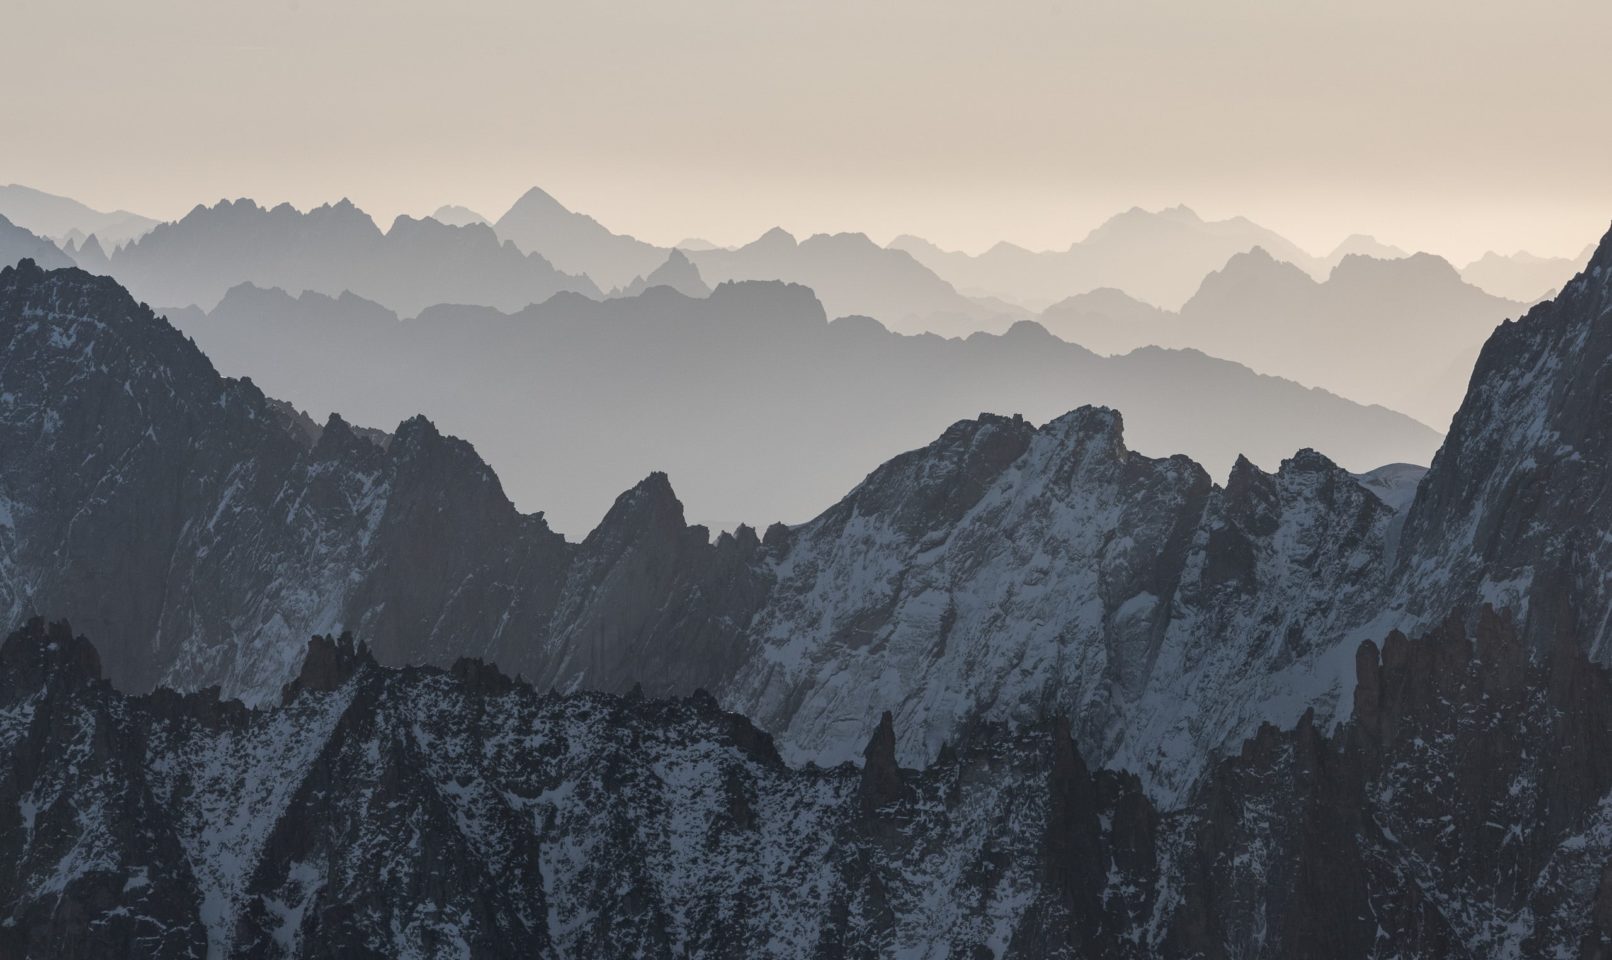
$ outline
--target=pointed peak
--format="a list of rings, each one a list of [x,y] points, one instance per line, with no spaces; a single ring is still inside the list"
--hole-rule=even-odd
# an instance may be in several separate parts
[[[1255,476],[1266,476],[1265,472],[1243,454],[1239,453],[1236,458],[1229,475],[1229,483]]]
[[[863,753],[864,761],[858,791],[859,804],[864,818],[871,818],[877,810],[900,798],[902,791],[902,780],[896,756],[896,739],[893,727],[893,717],[889,711],[884,711]]]
[[[548,192],[535,185],[519,197],[504,216],[508,217],[518,212],[529,215],[561,213],[568,214],[572,212]]]
[[[1231,503],[1238,504],[1246,503],[1256,490],[1270,491],[1275,478],[1243,455],[1239,453],[1228,476],[1225,488],[1226,499]]]
[[[1605,280],[1612,277],[1612,228],[1598,241],[1588,259],[1584,275],[1596,277]]]
[[[1124,427],[1122,414],[1118,410],[1104,406],[1084,405],[1056,418],[1043,427],[1043,431],[1059,433],[1070,438],[1105,438],[1123,446]]]
[[[423,414],[417,414],[400,423],[393,435],[400,440],[411,440],[415,438],[433,439],[441,436],[434,423]]]
[[[1291,457],[1283,460],[1278,471],[1278,476],[1286,477],[1297,474],[1314,473],[1330,473],[1345,474],[1346,472],[1328,457],[1312,448],[1302,448]]]
[[[356,433],[352,428],[339,414],[332,412],[319,430],[318,438],[315,445],[316,456],[327,455],[339,455],[339,452],[349,448],[356,438]]]
[[[681,526],[683,522],[683,508],[674,491],[667,475],[660,471],[653,471],[633,487],[619,495],[599,526],[598,530],[616,527],[629,522],[635,523],[646,518],[675,518],[677,525]]]
[[[870,762],[889,760],[892,764],[895,760],[895,736],[893,726],[893,714],[885,709],[863,753],[864,758]]]
[[[331,692],[341,687],[364,667],[375,663],[368,646],[356,640],[350,632],[343,632],[338,638],[328,635],[311,637],[298,675],[286,685],[282,693],[282,701],[288,703],[301,691],[318,692]]]
[[[750,248],[767,247],[794,247],[798,245],[796,239],[792,234],[780,227],[775,226],[764,233],[756,240],[746,246]]]
[[[8,636],[0,647],[0,701],[13,700],[32,695],[48,685],[64,683],[71,687],[83,686],[99,680],[103,675],[98,651],[86,638],[74,634],[69,623],[65,620],[48,623],[37,615]]]
[[[623,498],[629,498],[640,503],[648,502],[657,505],[675,505],[680,513],[681,506],[666,473],[662,471],[653,471],[618,499],[619,504]]]

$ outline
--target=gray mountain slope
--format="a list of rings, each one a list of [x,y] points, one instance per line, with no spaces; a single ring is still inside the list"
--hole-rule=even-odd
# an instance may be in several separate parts
[[[1222,478],[1240,452],[1267,466],[1310,444],[1355,471],[1394,461],[1425,462],[1438,444],[1436,433],[1392,412],[1357,405],[1193,352],[1146,350],[1111,360],[1051,337],[1032,323],[962,341],[897,335],[862,317],[827,322],[811,291],[774,283],[723,284],[707,299],[690,299],[665,288],[602,304],[568,296],[512,315],[442,306],[406,322],[356,300],[238,288],[205,319],[171,314],[227,374],[253,376],[266,391],[322,416],[335,410],[361,424],[391,424],[425,408],[446,431],[470,439],[498,470],[516,503],[545,510],[559,529],[579,536],[602,517],[613,493],[657,469],[672,475],[694,518],[799,522],[817,514],[895,451],[927,442],[953,422],[985,410],[1009,410],[1042,422],[1087,402],[1125,410],[1131,444],[1152,454],[1187,453]],[[565,451],[566,469],[554,469],[556,451]]]
[[[711,289],[704,281],[698,270],[681,250],[675,249],[669,253],[665,262],[645,276],[637,277],[623,289],[611,292],[613,297],[636,297],[653,286],[666,286],[690,298],[702,298],[710,295]]]
[[[882,248],[861,233],[818,234],[801,241],[776,227],[753,242],[733,250],[690,251],[688,255],[708,281],[779,280],[806,285],[816,293],[830,317],[857,315],[875,318],[892,330],[907,333],[934,333],[946,336],[964,336],[980,331],[998,333],[1030,313],[1006,302],[967,297],[904,251]]]
[[[1175,310],[1195,292],[1204,276],[1234,255],[1261,246],[1284,260],[1312,269],[1315,258],[1271,230],[1240,217],[1208,222],[1184,205],[1154,212],[1135,208],[1114,216],[1063,251],[1033,251],[1008,243],[999,243],[978,256],[946,251],[916,237],[898,237],[889,246],[909,253],[962,291],[992,295],[1040,309],[1065,298],[1103,287],[1118,288],[1149,304]]]
[[[1507,255],[1492,251],[1461,268],[1462,277],[1468,282],[1498,296],[1530,303],[1552,296],[1570,279],[1585,268],[1594,250],[1592,243],[1577,258],[1557,257],[1541,257],[1522,251]]]
[[[540,255],[566,272],[587,275],[602,289],[623,287],[637,277],[645,276],[665,260],[669,251],[629,236],[613,233],[592,217],[569,210],[541,188],[534,187],[513,204],[496,222],[494,227],[499,237],[512,242],[523,251]]]
[[[23,259],[31,259],[48,269],[74,265],[73,261],[61,250],[48,240],[12,223],[0,215],[0,265],[12,265]]]
[[[1196,294],[1176,313],[1161,312],[1112,289],[1086,294],[1049,307],[1041,321],[1057,335],[1104,352],[1122,352],[1146,345],[1195,348],[1365,402],[1401,410],[1437,428],[1447,425],[1466,389],[1472,361],[1495,323],[1522,314],[1527,305],[1492,296],[1465,282],[1446,261],[1424,254],[1390,260],[1354,255],[1344,257],[1325,280],[1317,282],[1298,267],[1257,249],[1234,257],[1204,279]]]
[[[0,214],[14,223],[42,236],[53,239],[79,239],[92,234],[100,237],[103,243],[115,248],[149,232],[159,221],[124,210],[109,212],[96,210],[74,199],[51,194],[19,184],[0,185]]]

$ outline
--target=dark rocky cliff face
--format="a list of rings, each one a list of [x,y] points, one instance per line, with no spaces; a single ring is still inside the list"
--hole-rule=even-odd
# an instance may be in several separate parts
[[[335,416],[321,428],[243,382],[220,378],[190,342],[108,280],[72,270],[45,272],[27,262],[0,273],[0,331],[8,358],[0,379],[0,604],[14,619],[31,611],[75,609],[85,627],[103,638],[107,675],[120,686],[144,690],[163,682],[191,688],[215,685],[257,701],[272,696],[294,671],[302,649],[288,637],[349,626],[362,629],[383,661],[449,663],[462,654],[490,656],[530,676],[556,676],[543,652],[551,634],[603,632],[620,645],[586,644],[601,684],[616,681],[638,654],[638,635],[702,621],[697,603],[655,620],[672,594],[711,580],[739,601],[754,590],[736,561],[757,547],[753,533],[707,544],[702,530],[688,529],[663,477],[645,482],[656,488],[658,513],[624,517],[582,545],[567,544],[536,515],[519,515],[469,444],[440,434],[423,416],[406,421],[391,435],[353,428]],[[731,628],[687,629],[691,644],[731,647]],[[659,647],[648,663],[677,661],[676,647]]]
[[[1402,604],[1425,619],[1441,617],[1456,605],[1488,600],[1518,611],[1525,634],[1542,645],[1561,634],[1575,635],[1600,663],[1612,655],[1612,476],[1612,243],[1605,240],[1583,273],[1564,287],[1559,297],[1496,329],[1480,356],[1465,400],[1406,520],[1402,558]]]
[[[1289,732],[1266,728],[1214,771],[1174,840],[1191,850],[1182,878],[1184,909],[1173,918],[1166,941],[1174,951],[1208,957],[1476,956],[1591,956],[1606,934],[1592,909],[1612,853],[1605,806],[1612,780],[1606,749],[1612,736],[1612,686],[1604,669],[1591,666],[1575,638],[1563,637],[1537,652],[1504,619],[1485,611],[1470,634],[1457,617],[1418,641],[1393,632],[1382,646],[1361,644],[1353,721],[1328,738],[1307,719]]]
[[[1107,851],[1145,848],[1147,819],[1109,812],[1142,803],[1135,780],[1087,772],[1061,724],[974,727],[930,770],[787,767],[766,736],[704,694],[677,701],[589,694],[543,695],[475,660],[450,669],[383,669],[349,639],[316,638],[281,706],[251,711],[210,693],[124,696],[96,676],[93,650],[64,626],[33,621],[0,649],[11,678],[0,704],[0,789],[11,813],[0,818],[0,888],[8,895],[0,942],[7,956],[759,956],[877,957],[920,944],[945,944],[958,954],[1066,955],[1076,948],[1128,956],[1137,903],[1105,897]],[[893,733],[869,749],[893,761]]]
[[[1329,736],[1306,717],[1293,729],[1266,728],[1212,770],[1180,810],[1155,810],[1134,775],[1087,768],[1062,718],[1017,725],[970,722],[924,771],[897,767],[888,715],[867,746],[864,768],[785,765],[767,736],[702,693],[676,701],[598,694],[544,695],[477,660],[448,669],[382,668],[351,638],[315,638],[281,705],[251,711],[214,693],[122,695],[98,677],[95,650],[62,624],[31,623],[0,646],[0,810],[1,949],[17,957],[334,956],[881,956],[1342,958],[1603,956],[1612,942],[1605,904],[1612,867],[1612,679],[1566,637],[1539,653],[1497,614],[1483,614],[1471,633],[1456,618],[1427,637],[1361,644],[1354,719]]]

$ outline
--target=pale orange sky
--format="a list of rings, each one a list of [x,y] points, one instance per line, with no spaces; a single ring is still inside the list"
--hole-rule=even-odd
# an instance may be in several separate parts
[[[490,0],[454,3],[195,0],[78,1],[17,5],[0,40],[1,179],[164,218],[228,195],[308,206],[347,195],[382,221],[455,201],[494,217],[534,183],[614,229],[666,244],[690,235],[738,243],[778,223],[797,233],[861,229],[882,242],[902,231],[973,251],[1002,238],[1035,248],[1065,246],[1118,209],[1187,203],[1206,216],[1247,215],[1322,253],[1351,231],[1466,261],[1490,248],[1573,255],[1612,222],[1611,4],[1592,2],[1225,0],[958,3],[951,0],[542,3]]]

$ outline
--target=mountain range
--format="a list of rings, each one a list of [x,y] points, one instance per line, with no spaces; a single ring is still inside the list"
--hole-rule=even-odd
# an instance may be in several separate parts
[[[0,271],[0,450],[0,583],[10,615],[72,610],[96,645],[36,620],[0,647],[0,755],[5,757],[1,945],[23,954],[67,945],[85,955],[538,953],[1111,956],[1604,956],[1612,943],[1610,794],[1612,525],[1612,236],[1557,298],[1501,325],[1484,345],[1447,438],[1425,473],[1399,464],[1357,477],[1310,449],[1268,472],[1240,459],[1221,486],[1188,457],[1150,458],[1128,449],[1117,411],[1084,406],[1043,425],[983,414],[886,463],[810,523],[719,536],[690,525],[661,473],[624,492],[586,540],[571,544],[513,508],[475,452],[416,417],[389,434],[310,420],[246,382],[221,378],[192,343],[106,278],[25,263]],[[705,304],[782,288],[737,283],[716,288]],[[339,639],[303,640],[346,625],[370,645]],[[680,295],[658,288],[591,309]],[[130,696],[159,682],[200,693]]]
[[[246,199],[197,207],[177,222],[162,224],[110,255],[109,271],[145,302],[213,307],[229,288],[245,281],[336,295],[349,291],[372,298],[410,316],[435,303],[464,302],[516,309],[563,291],[598,297],[600,291],[587,277],[564,274],[538,255],[524,254],[484,225],[448,226],[430,218],[398,217],[384,233],[367,214],[346,200],[301,212],[285,203],[268,210]]]
[[[71,267],[75,261],[49,241],[27,230],[17,226],[3,216],[0,216],[0,264],[13,264],[25,258],[47,268]]]
[[[1002,242],[977,255],[948,251],[910,234],[897,237],[888,246],[907,252],[961,290],[976,296],[991,296],[1043,310],[1058,302],[1105,288],[1116,288],[1150,306],[1177,311],[1197,292],[1205,275],[1224,266],[1230,258],[1258,248],[1323,282],[1351,255],[1394,260],[1411,256],[1404,250],[1362,234],[1350,235],[1325,256],[1316,256],[1269,229],[1240,216],[1220,221],[1205,220],[1185,205],[1156,211],[1134,208],[1111,218],[1063,251],[1034,251]],[[1507,256],[1492,253],[1462,269],[1461,278],[1495,296],[1531,303],[1551,295],[1588,262],[1590,249],[1577,259],[1542,258],[1523,252]]]
[[[1116,287],[1145,302],[1174,310],[1194,293],[1205,274],[1225,264],[1231,256],[1260,245],[1285,261],[1308,264],[1311,255],[1273,231],[1240,217],[1208,222],[1183,205],[1154,212],[1135,207],[1109,219],[1063,251],[1033,251],[1002,241],[978,256],[943,250],[915,236],[898,236],[889,246],[909,253],[940,275],[970,293],[1008,298],[1036,308],[1100,287]]]
[[[1491,251],[1461,269],[1463,279],[1489,292],[1512,299],[1530,302],[1553,296],[1568,279],[1586,267],[1595,249],[1592,243],[1576,258],[1554,257],[1541,257],[1522,251],[1507,255]]]
[[[1043,425],[989,415],[956,423],[930,445],[888,462],[810,523],[719,537],[689,526],[664,474],[654,473],[621,496],[589,536],[574,546],[510,505],[495,477],[468,446],[415,417],[388,435],[356,431],[334,416],[322,428],[263,396],[251,382],[220,379],[194,345],[107,280],[25,264],[0,283],[13,363],[6,370],[8,449],[31,451],[0,476],[15,531],[6,566],[10,610],[84,609],[94,633],[144,638],[103,652],[113,680],[139,688],[166,681],[263,700],[279,687],[298,655],[295,638],[346,625],[369,637],[383,662],[441,662],[464,653],[486,656],[545,685],[684,692],[701,685],[778,735],[784,757],[838,762],[886,709],[900,720],[904,761],[928,760],[975,709],[1006,719],[1064,709],[1086,756],[1136,770],[1153,796],[1171,803],[1197,782],[1210,756],[1267,720],[1289,724],[1306,709],[1338,713],[1354,644],[1396,628],[1427,629],[1454,608],[1497,600],[1530,638],[1538,625],[1593,639],[1606,632],[1603,590],[1581,585],[1609,560],[1595,511],[1607,478],[1593,468],[1604,442],[1593,375],[1520,376],[1512,365],[1556,361],[1566,371],[1604,371],[1605,253],[1573,286],[1492,338],[1449,438],[1408,505],[1306,449],[1268,473],[1240,459],[1222,487],[1189,458],[1152,459],[1127,449],[1118,413],[1086,406]],[[692,303],[737,305],[783,287],[739,284]],[[663,290],[663,303],[637,303],[662,328],[679,295]],[[1540,472],[1524,499],[1507,491],[1530,471]],[[1514,401],[1485,400],[1514,380]],[[590,316],[571,323],[593,331],[607,326]],[[545,448],[585,457],[566,441]],[[398,367],[411,384],[430,378]]]
[[[94,209],[74,199],[51,194],[19,184],[0,185],[0,215],[17,225],[51,240],[81,242],[88,236],[96,236],[104,246],[115,248],[140,237],[158,225],[159,221],[124,210],[105,212]]]
[[[661,287],[603,303],[568,295],[508,315],[483,308],[439,306],[409,321],[361,298],[236,287],[211,312],[169,311],[168,315],[227,375],[251,375],[259,387],[321,417],[337,411],[357,424],[390,426],[426,408],[445,431],[469,439],[498,469],[507,491],[525,509],[543,509],[559,530],[579,535],[598,523],[617,492],[656,470],[675,477],[693,516],[720,527],[807,519],[823,510],[894,451],[927,442],[959,418],[1004,408],[1043,421],[1086,402],[1127,410],[1130,441],[1150,453],[1188,452],[1222,478],[1240,453],[1271,466],[1308,442],[1356,471],[1395,461],[1428,462],[1440,435],[1403,415],[1355,404],[1192,351],[1146,349],[1118,358],[1101,358],[1026,321],[999,335],[976,334],[963,341],[899,335],[864,317],[829,320],[811,290],[772,282],[722,283],[704,299]],[[681,267],[690,293],[700,271]]]
[[[951,285],[903,253],[882,248],[861,234],[816,235],[801,241],[777,227],[748,244],[730,250],[698,242],[679,252],[696,265],[707,283],[737,280],[780,280],[812,287],[831,317],[858,315],[874,317],[893,330],[961,335],[984,329],[1000,332],[1017,319],[1029,317],[1025,310],[1002,302],[981,301],[960,295]],[[673,251],[628,236],[613,233],[590,216],[571,211],[538,187],[522,196],[495,224],[498,235],[528,252],[541,254],[561,269],[590,276],[602,289],[627,288],[663,265]]]
[[[565,271],[588,276],[603,289],[625,286],[634,278],[648,274],[665,260],[669,251],[629,236],[614,234],[592,217],[569,210],[541,188],[533,187],[513,204],[493,225],[499,236],[525,251],[543,256]]]
[[[1460,404],[1478,350],[1497,322],[1521,315],[1527,305],[1491,295],[1466,282],[1444,259],[1425,254],[1388,260],[1355,254],[1346,256],[1319,282],[1296,266],[1257,248],[1236,256],[1204,278],[1197,292],[1176,312],[1162,311],[1114,289],[1101,289],[1056,303],[1041,314],[1041,322],[1055,335],[1102,352],[1122,353],[1149,344],[1198,349],[1263,370],[1270,370],[1362,402],[1380,403],[1442,429]]]

